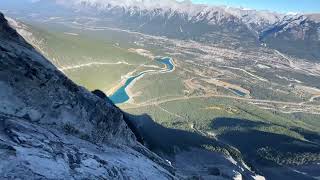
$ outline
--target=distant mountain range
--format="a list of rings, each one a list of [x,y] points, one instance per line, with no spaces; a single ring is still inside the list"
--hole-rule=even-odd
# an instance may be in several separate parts
[[[231,37],[239,42],[244,46],[251,45],[265,45],[290,55],[314,61],[320,60],[320,14],[302,14],[292,13],[284,14],[267,11],[260,11],[249,9],[227,7],[225,6],[213,6],[193,4],[189,1],[178,2],[174,0],[163,0],[159,1],[147,0],[127,0],[123,1],[115,0],[53,0],[40,0],[28,5],[24,6],[23,10],[29,9],[35,11],[41,11],[41,14],[46,14],[62,16],[75,15],[83,15],[96,16],[108,22],[108,26],[112,25],[120,28],[132,30],[154,35],[166,36],[170,38],[199,40],[214,44],[218,41],[221,41],[221,35]],[[2,3],[4,8],[9,3]],[[229,44],[224,45],[229,46]]]
[[[84,0],[75,0],[62,3],[73,8],[78,12],[85,12],[89,9],[95,8],[100,16],[110,19],[114,25],[150,34],[165,36],[172,38],[195,39],[204,39],[210,43],[213,39],[214,35],[221,33],[235,37],[239,37],[240,41],[248,40],[275,48],[286,53],[311,60],[320,60],[320,14],[282,14],[274,12],[235,8],[219,6],[195,5],[188,1],[178,2],[171,0],[167,0],[156,2],[149,0],[138,1],[138,0],[119,1],[111,0],[102,1]]]

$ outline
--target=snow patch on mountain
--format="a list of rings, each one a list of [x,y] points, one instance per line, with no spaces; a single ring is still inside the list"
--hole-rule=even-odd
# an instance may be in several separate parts
[[[101,10],[110,9],[116,7],[120,7],[124,8],[128,10],[150,10],[148,11],[156,10],[176,12],[181,13],[187,15],[191,20],[191,17],[200,17],[207,14],[208,19],[214,15],[226,16],[231,15],[238,18],[242,18],[244,20],[249,23],[253,23],[258,24],[265,23],[272,24],[278,21],[286,15],[267,11],[259,11],[251,9],[237,8],[230,7],[224,6],[215,6],[199,4],[194,4],[190,1],[186,1],[178,2],[174,0],[163,0],[159,1],[155,0],[121,0],[123,1],[115,0],[70,0],[72,1],[67,1],[75,6],[90,6],[99,8]],[[67,2],[63,0],[57,0],[59,2]]]
[[[173,17],[180,16],[181,20],[187,20],[189,23],[206,22],[210,25],[218,25],[227,22],[234,22],[232,21],[240,22],[247,26],[256,35],[268,29],[272,26],[279,26],[279,24],[284,24],[284,26],[294,20],[301,16],[301,14],[284,14],[267,11],[259,11],[251,9],[227,7],[228,6],[217,6],[198,4],[194,4],[189,1],[184,1],[180,2],[173,0],[163,0],[159,1],[155,0],[82,0],[72,0],[68,1],[62,0],[57,0],[57,2],[70,6],[78,10],[89,8],[96,8],[101,12],[108,12],[116,10],[115,14],[123,13],[130,16],[149,16],[151,21],[153,17],[161,17],[169,19]],[[181,33],[183,27],[178,29]]]

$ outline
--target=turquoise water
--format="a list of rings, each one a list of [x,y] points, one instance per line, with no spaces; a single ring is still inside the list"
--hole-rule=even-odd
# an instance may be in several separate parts
[[[119,88],[116,92],[109,97],[111,101],[115,104],[119,104],[127,102],[130,98],[126,91],[126,88],[137,78],[138,78],[144,74],[149,72],[143,72],[135,76],[133,76],[127,79],[124,85]],[[169,57],[165,57],[158,60],[157,60],[158,62],[163,64],[166,65],[167,69],[167,71],[170,71],[174,69],[174,64],[173,66],[172,59]]]
[[[165,64],[167,66],[167,70],[170,71],[172,71],[174,68],[174,66],[171,60],[173,60],[169,57],[165,57],[163,58],[159,60],[157,60],[161,63]]]
[[[236,89],[230,88],[228,89],[232,91],[239,96],[243,96],[241,97],[246,96],[246,93],[244,93]]]

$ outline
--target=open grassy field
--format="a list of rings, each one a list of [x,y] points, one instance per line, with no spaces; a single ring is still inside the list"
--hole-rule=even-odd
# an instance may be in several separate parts
[[[258,106],[252,105],[242,101],[229,99],[225,98],[191,98],[193,99],[180,100],[162,103],[157,105],[160,107],[167,110],[169,112],[161,111],[162,113],[153,114],[148,112],[148,107],[137,108],[123,107],[128,111],[135,114],[144,113],[150,114],[157,121],[165,122],[168,121],[173,121],[170,118],[166,119],[167,115],[163,116],[165,114],[174,114],[189,123],[193,123],[197,127],[202,130],[208,131],[212,129],[211,124],[215,119],[223,117],[225,118],[242,119],[258,122],[263,122],[265,123],[283,127],[290,129],[291,128],[301,128],[315,132],[319,132],[320,130],[319,126],[315,126],[313,125],[319,123],[316,119],[317,116],[303,114],[302,113],[300,117],[296,115],[292,114],[287,114],[269,111],[265,110],[261,110]],[[308,119],[308,122],[303,120]],[[276,129],[275,132],[279,132]]]
[[[183,96],[184,91],[183,93],[184,88],[183,81],[180,77],[175,74],[177,73],[166,73],[162,74],[149,74],[144,76],[143,78],[136,82],[132,89],[132,91],[140,94],[139,96],[135,97],[134,98],[134,99],[136,103],[143,102],[156,98],[177,96]]]
[[[93,91],[91,90],[99,89],[105,92],[106,92],[116,85],[121,82],[121,77],[132,70],[132,67],[127,65],[120,65],[116,64],[118,65],[99,65],[74,69],[64,71],[65,74],[78,84],[85,87],[90,90]]]
[[[129,51],[122,41],[123,47],[118,43],[107,37],[107,34],[105,33],[106,38],[102,37],[98,37],[96,33],[75,29],[71,29],[67,27],[53,28],[44,29],[44,27],[33,26],[32,33],[41,40],[39,46],[47,57],[70,78],[78,84],[87,88],[90,90],[100,89],[106,92],[120,82],[122,77],[133,71],[143,69],[138,67],[142,64],[154,64],[151,60],[146,57],[140,55]]]

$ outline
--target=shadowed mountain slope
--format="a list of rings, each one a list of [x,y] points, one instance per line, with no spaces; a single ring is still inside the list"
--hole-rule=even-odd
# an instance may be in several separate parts
[[[0,179],[135,179],[176,179],[170,172],[173,168],[163,160],[136,141],[136,138],[124,120],[122,112],[112,104],[83,88],[76,85],[59,71],[11,28],[2,14],[0,14],[0,163]]]

